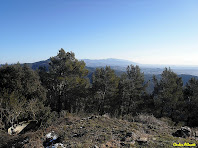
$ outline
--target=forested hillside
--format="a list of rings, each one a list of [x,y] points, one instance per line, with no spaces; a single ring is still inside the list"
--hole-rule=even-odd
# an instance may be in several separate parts
[[[8,131],[9,127],[14,127],[14,125],[22,121],[27,121],[32,120],[37,122],[37,129],[49,127],[54,121],[61,117],[63,112],[79,114],[87,114],[102,115],[106,114],[116,119],[131,119],[140,114],[151,114],[158,118],[168,118],[177,124],[180,124],[194,127],[198,126],[197,110],[198,104],[198,80],[192,77],[186,84],[183,83],[182,78],[175,73],[169,68],[165,68],[161,75],[152,77],[153,90],[151,94],[146,91],[150,82],[145,81],[145,75],[138,66],[130,65],[126,68],[126,71],[119,76],[116,73],[111,67],[96,68],[91,76],[84,61],[76,60],[74,52],[65,52],[64,49],[60,49],[57,55],[48,60],[49,64],[49,68],[41,67],[37,70],[33,70],[26,64],[3,65],[0,69],[0,127],[3,132]],[[88,78],[88,74],[91,78],[91,84]],[[46,66],[42,62],[39,64]]]

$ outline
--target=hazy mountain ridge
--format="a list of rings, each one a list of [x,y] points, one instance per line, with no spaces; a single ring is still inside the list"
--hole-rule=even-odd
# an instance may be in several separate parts
[[[133,64],[134,65],[139,65],[137,63],[125,60],[115,59],[104,59],[96,60],[84,59],[80,59],[82,60],[86,63],[86,67],[89,71],[88,77],[92,82],[92,75],[96,68],[99,68],[104,67],[107,65],[111,67],[111,68],[115,70],[116,75],[120,76],[122,73],[126,71],[126,67],[129,65]],[[153,75],[156,75],[156,79],[157,77],[158,81],[161,77],[161,73],[163,72],[164,68],[160,68],[154,67],[156,65],[152,65],[154,66],[150,68],[148,67],[146,67],[140,64],[141,71],[144,72],[145,82],[148,82],[149,80],[149,86],[146,90],[150,93],[152,93],[154,85],[152,81]],[[195,77],[194,78],[198,79],[198,71],[195,67],[195,69],[191,69],[191,66],[189,69],[185,68],[183,69],[179,69],[179,67],[174,67],[173,71],[177,73],[180,78],[181,76],[184,86],[191,78]],[[47,70],[49,67],[49,65],[50,59],[46,60],[45,60],[33,63],[26,63],[34,70],[38,69],[40,66],[45,67],[46,67]]]
[[[92,69],[92,70],[98,67],[105,67],[106,65],[117,71],[119,72],[117,73],[123,72],[125,71],[127,66],[132,64],[133,65],[139,65],[141,69],[144,74],[152,74],[150,75],[156,74],[154,75],[160,74],[162,73],[165,67],[170,67],[173,71],[179,75],[183,74],[187,75],[191,75],[198,76],[198,67],[194,66],[196,67],[188,66],[190,67],[184,66],[178,66],[172,65],[174,66],[168,65],[152,65],[140,64],[130,61],[126,60],[109,58],[110,59],[100,59],[96,60],[90,59],[81,59],[79,60],[83,60],[86,64],[87,69]],[[46,60],[45,60],[33,63],[27,63],[31,68],[35,70],[39,68],[39,66],[43,66],[47,68],[48,70],[50,59]]]
[[[129,65],[140,65],[137,63],[126,60],[116,59],[109,58],[111,59],[101,59],[97,60],[85,59],[80,59],[83,60],[86,64],[86,68],[92,73],[94,72],[96,68],[101,67],[109,66],[113,69],[114,69],[117,75],[121,75],[122,73],[126,71],[126,67]],[[187,81],[193,77],[198,78],[198,71],[196,67],[194,69],[191,67],[187,68],[187,67],[182,68],[184,69],[179,69],[179,67],[174,66],[174,69],[171,69],[175,72],[182,78],[185,85]],[[140,64],[141,71],[144,72],[146,81],[151,80],[153,75],[157,75],[157,78],[160,78],[160,75],[163,71],[165,67],[164,68],[160,68],[154,67],[156,65],[152,65],[154,66],[150,68],[146,67],[145,66]],[[25,63],[27,64],[34,70],[38,69],[40,66],[43,67],[49,68],[49,65],[50,59],[46,59],[48,60],[39,61],[34,63]]]
[[[109,59],[98,59],[94,60],[90,59],[82,59],[86,64],[86,66],[91,67],[105,67],[106,65],[110,66],[127,67],[127,66],[132,64],[133,65],[137,65],[139,64],[131,61],[119,59],[107,58]]]

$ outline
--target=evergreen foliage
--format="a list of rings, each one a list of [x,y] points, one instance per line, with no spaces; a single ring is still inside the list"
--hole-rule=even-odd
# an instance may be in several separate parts
[[[50,57],[49,70],[44,67],[40,67],[37,71],[33,71],[25,63],[22,67],[19,63],[12,65],[5,65],[0,68],[0,128],[6,130],[11,126],[20,121],[27,120],[36,120],[42,125],[46,125],[52,115],[50,115],[50,110],[54,111],[54,116],[57,112],[60,116],[62,111],[78,113],[81,112],[98,114],[102,115],[107,113],[115,117],[132,117],[140,113],[148,113],[153,114],[157,117],[168,117],[177,122],[183,121],[188,125],[197,126],[198,119],[197,115],[198,101],[198,80],[192,78],[184,87],[181,78],[169,68],[165,68],[161,75],[160,79],[153,76],[153,81],[154,89],[152,95],[147,94],[147,89],[148,83],[145,82],[144,74],[138,66],[129,65],[124,73],[119,77],[116,75],[114,70],[107,66],[104,68],[97,68],[91,78],[91,84],[87,77],[89,75],[84,61],[78,61],[73,52],[65,52],[64,49],[60,49],[57,55],[58,56]]]
[[[50,58],[51,63],[50,61],[49,73],[43,71],[45,70],[40,70],[40,75],[43,80],[44,85],[47,89],[48,90],[47,94],[48,98],[48,101],[52,109],[53,110],[58,112],[59,114],[61,110],[67,110],[70,112],[77,112],[81,110],[82,110],[83,104],[82,106],[83,101],[82,100],[86,98],[87,93],[87,89],[89,86],[89,81],[84,77],[88,74],[88,70],[85,67],[85,63],[82,61],[78,61],[75,57],[74,53],[70,52],[66,52],[62,49],[60,49],[58,54],[54,57]]]
[[[180,103],[184,102],[183,101],[183,84],[181,78],[178,77],[177,74],[170,70],[172,69],[168,68],[170,69],[165,68],[165,69],[161,75],[161,77],[162,77],[160,81],[157,81],[157,79],[155,77],[153,78],[155,86],[154,85],[153,97],[156,111],[155,114],[159,117],[165,116],[177,120],[183,117],[181,116],[180,112],[182,107]]]
[[[194,78],[192,78],[187,84],[184,90],[184,94],[185,102],[184,101],[185,115],[187,116],[185,116],[187,120],[187,124],[193,126],[197,126],[198,120],[198,109],[197,111],[198,105],[198,80],[197,80]]]
[[[101,114],[108,113],[112,113],[116,110],[115,105],[116,100],[118,93],[118,85],[119,79],[116,75],[114,70],[107,66],[106,68],[97,68],[92,78],[93,79],[92,86],[93,99],[96,100],[95,108],[97,108],[97,111]]]
[[[142,107],[141,107],[144,103],[143,96],[147,95],[146,94],[146,88],[147,84],[144,83],[144,74],[140,72],[140,67],[131,65],[127,67],[126,72],[127,73],[122,74],[121,77],[119,84],[119,89],[120,109],[120,113],[121,115],[125,115],[129,114],[134,115],[138,112],[141,112],[140,107],[142,110]]]
[[[40,123],[44,122],[48,119],[50,109],[48,107],[44,107],[44,103],[46,99],[46,92],[43,86],[41,85],[38,74],[27,66],[27,65],[22,66],[18,63],[19,64],[11,65],[5,65],[0,68],[0,117],[3,123],[3,127],[6,129],[21,120],[32,119],[32,120],[36,120]],[[42,117],[41,114],[46,116],[46,118]],[[42,111],[45,110],[45,112]]]

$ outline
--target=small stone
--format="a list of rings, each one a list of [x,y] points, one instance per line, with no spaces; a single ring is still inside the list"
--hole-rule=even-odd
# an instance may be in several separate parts
[[[95,144],[93,148],[100,148],[96,145]]]
[[[198,137],[198,131],[195,131],[195,137]]]
[[[89,119],[93,119],[95,117],[93,116],[89,117],[87,118]]]
[[[139,139],[137,139],[137,142],[140,144],[147,143],[148,139],[148,137],[143,135],[144,136],[139,137]]]
[[[123,143],[120,143],[121,146],[125,146],[125,143],[121,142]]]
[[[130,133],[129,131],[127,134],[126,132],[126,137],[131,137],[132,135],[131,131]]]
[[[191,129],[189,127],[185,126],[186,127],[181,127],[181,129],[178,129],[175,133],[171,134],[176,137],[180,137],[184,138],[192,136],[191,135]]]
[[[126,139],[124,136],[123,139],[122,137],[120,141],[125,141]]]
[[[124,130],[120,130],[120,133],[124,133]]]
[[[132,140],[132,138],[131,137],[127,137],[125,141],[127,142],[131,142]]]
[[[157,139],[153,137],[152,140],[155,141]]]
[[[131,143],[130,141],[130,144],[134,145],[135,143],[134,139]]]

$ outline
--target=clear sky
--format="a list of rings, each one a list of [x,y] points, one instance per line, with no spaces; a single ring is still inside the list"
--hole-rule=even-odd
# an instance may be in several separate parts
[[[52,56],[55,56],[60,48],[64,48],[67,51],[73,51],[78,59],[85,59],[83,58],[93,59],[112,58],[125,59],[144,64],[168,64],[191,65],[198,65],[198,0],[0,0],[0,63],[31,62],[33,62],[47,59]]]

